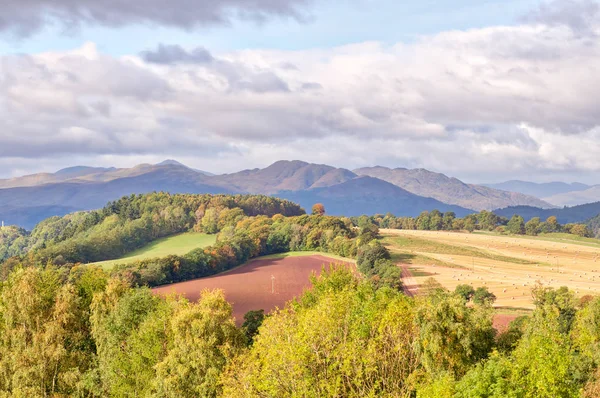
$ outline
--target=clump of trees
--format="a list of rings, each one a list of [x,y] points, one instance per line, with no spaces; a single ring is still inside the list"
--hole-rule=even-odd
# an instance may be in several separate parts
[[[113,273],[130,280],[133,285],[157,286],[216,274],[240,265],[257,256],[294,251],[320,251],[350,258],[358,257],[359,263],[363,264],[363,258],[369,252],[369,265],[358,265],[359,269],[379,284],[401,288],[401,277],[399,269],[390,259],[388,250],[374,241],[379,233],[377,227],[369,226],[356,230],[348,220],[322,215],[306,215],[295,217],[285,217],[277,215],[272,217],[261,216],[241,218],[234,226],[229,225],[217,226],[220,230],[216,244],[207,248],[194,250],[186,255],[143,260],[116,266]],[[380,248],[375,253],[372,248]]]
[[[518,319],[499,335],[492,326],[492,296],[464,285],[451,292],[431,283],[429,293],[414,299],[389,286],[379,286],[370,278],[361,277],[345,267],[333,267],[312,278],[313,288],[269,316],[259,311],[247,314],[243,327],[236,327],[230,306],[220,291],[204,291],[194,304],[182,298],[156,296],[146,287],[132,287],[126,279],[108,276],[102,269],[93,266],[16,268],[0,286],[0,396],[150,396],[173,397],[409,396],[424,397],[597,397],[600,386],[600,297],[577,300],[568,288],[555,289],[538,286],[532,291],[536,308],[530,316]],[[361,258],[362,267],[380,260],[386,253],[373,243]]]
[[[298,205],[289,201],[262,195],[208,195],[174,194],[161,192],[141,195],[131,195],[110,203],[101,210],[75,213],[62,217],[52,217],[41,222],[29,233],[20,229],[6,227],[0,230],[0,261],[13,256],[27,256],[23,259],[31,264],[51,262],[60,264],[80,262],[84,263],[115,259],[156,239],[178,233],[194,230],[213,234],[227,226],[234,226],[242,217],[264,215],[270,217],[276,214],[287,216],[298,216],[306,213]]]
[[[463,218],[457,218],[454,212],[441,213],[437,210],[423,212],[417,217],[396,217],[389,213],[385,215],[364,216],[351,218],[354,224],[359,225],[366,222],[370,222],[381,228],[436,231],[465,231],[472,232],[476,230],[489,231],[519,235],[529,235],[534,236],[544,233],[562,232],[584,237],[593,237],[592,231],[586,224],[572,224],[560,225],[554,215],[543,222],[537,217],[533,218],[526,223],[521,215],[515,215],[510,219],[498,216],[492,212],[483,210],[479,213],[468,215]]]

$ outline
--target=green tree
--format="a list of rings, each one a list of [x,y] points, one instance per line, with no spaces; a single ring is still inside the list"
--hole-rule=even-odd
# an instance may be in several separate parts
[[[456,286],[454,293],[461,297],[466,301],[470,301],[470,300],[473,296],[475,293],[475,289],[470,285],[465,284],[461,284],[461,285]]]
[[[525,225],[523,217],[522,217],[518,215],[514,215],[510,220],[507,225],[507,229],[509,233],[517,235],[517,234],[521,235],[525,234]]]
[[[161,362],[156,365],[156,379],[157,391],[160,396],[175,397],[215,397],[221,394],[221,372],[230,360],[241,352],[246,343],[242,331],[235,326],[232,316],[231,306],[225,299],[222,291],[203,291],[198,302],[194,304],[182,302],[169,323],[169,332],[172,337],[168,353]]]
[[[242,328],[246,336],[248,343],[252,344],[255,336],[258,334],[259,328],[262,324],[265,318],[264,310],[261,309],[247,312],[244,316],[244,322]]]
[[[540,231],[540,218],[538,217],[534,217],[525,224],[525,230],[527,235],[533,236],[537,236]]]
[[[351,271],[342,267],[322,272],[321,277],[313,278],[313,289],[281,311],[275,313],[266,319],[250,350],[230,364],[225,375],[224,397],[288,397],[292,396],[321,397],[339,396],[344,397],[408,396],[414,388],[411,376],[419,366],[413,347],[416,334],[411,301],[400,293],[387,289],[375,290],[371,284],[358,281]]]
[[[462,296],[436,291],[420,303],[415,318],[420,334],[417,346],[421,361],[428,374],[433,376],[448,372],[456,376],[461,376],[465,374],[470,366],[487,357],[492,349],[494,342],[495,331],[492,326],[492,309],[490,305],[468,307]]]
[[[488,288],[486,287],[479,287],[474,291],[473,298],[473,302],[477,304],[490,304],[490,305],[494,303],[496,299],[496,297],[493,293],[489,292]]]

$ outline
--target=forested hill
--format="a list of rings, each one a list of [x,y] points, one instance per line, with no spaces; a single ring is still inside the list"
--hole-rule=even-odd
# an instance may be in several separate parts
[[[535,217],[546,219],[551,216],[556,216],[559,223],[563,224],[572,223],[583,223],[600,214],[600,202],[596,202],[582,205],[570,207],[566,207],[559,209],[544,209],[528,206],[515,206],[494,210],[495,214],[508,218],[509,218],[516,214],[520,215],[527,221]]]
[[[9,257],[27,254],[32,262],[42,262],[51,261],[57,264],[65,262],[93,262],[113,259],[138,248],[153,240],[178,233],[193,230],[202,230],[208,233],[214,233],[219,229],[219,224],[231,224],[246,216],[281,214],[285,216],[297,216],[305,213],[301,207],[289,201],[262,195],[205,195],[153,193],[142,195],[133,195],[111,202],[102,209],[88,212],[79,212],[60,217],[51,217],[41,222],[29,233],[23,229],[15,227],[5,227],[0,230],[0,261]]]

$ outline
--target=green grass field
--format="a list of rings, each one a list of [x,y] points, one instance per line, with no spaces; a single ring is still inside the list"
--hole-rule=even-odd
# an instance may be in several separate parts
[[[152,242],[146,246],[129,253],[121,258],[113,260],[98,262],[93,264],[101,266],[105,269],[109,269],[116,265],[150,258],[156,258],[165,257],[169,255],[183,255],[197,248],[201,248],[209,246],[215,243],[216,239],[216,235],[209,235],[201,233],[192,233],[185,233],[164,238],[162,238]]]

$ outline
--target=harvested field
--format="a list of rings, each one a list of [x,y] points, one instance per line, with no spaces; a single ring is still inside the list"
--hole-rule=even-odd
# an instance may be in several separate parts
[[[534,238],[446,232],[392,230],[381,230],[385,236],[384,243],[391,251],[395,260],[412,276],[411,285],[420,284],[431,277],[452,291],[458,284],[470,284],[476,288],[485,286],[497,296],[496,306],[519,308],[533,308],[531,289],[537,284],[553,287],[567,286],[574,291],[577,296],[600,294],[600,247],[588,242],[546,240],[538,238]],[[411,261],[417,258],[421,260]]]
[[[251,310],[257,310],[264,309],[266,313],[278,308],[283,308],[286,302],[300,295],[306,289],[310,287],[309,275],[313,272],[320,273],[322,267],[333,263],[340,264],[340,260],[327,257],[323,255],[313,255],[309,256],[303,256],[279,258],[256,259],[232,270],[215,276],[178,283],[153,289],[156,294],[166,295],[172,293],[182,294],[190,300],[198,300],[201,290],[208,289],[222,289],[228,301],[232,303],[234,316],[238,325],[242,324],[244,314]],[[345,262],[351,267],[350,262]]]

